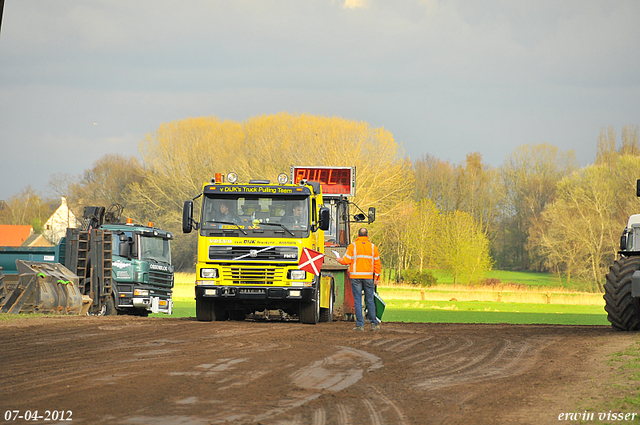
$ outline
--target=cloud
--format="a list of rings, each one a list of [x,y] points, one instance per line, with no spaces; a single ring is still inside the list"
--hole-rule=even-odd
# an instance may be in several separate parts
[[[283,2],[271,0],[197,0],[178,5],[171,0],[67,0],[63,2],[23,0],[6,4],[3,19],[0,68],[0,181],[20,180],[0,188],[0,199],[61,171],[78,174],[105,153],[136,154],[137,142],[161,123],[196,116],[211,116],[242,121],[253,116],[284,111],[344,117],[388,129],[413,159],[425,153],[458,162],[469,152],[478,151],[493,165],[497,165],[519,144],[549,142],[564,150],[575,149],[581,162],[594,158],[596,139],[602,126],[615,125],[616,130],[640,120],[640,54],[640,2],[633,0],[567,0],[467,2],[456,0],[332,0]]]

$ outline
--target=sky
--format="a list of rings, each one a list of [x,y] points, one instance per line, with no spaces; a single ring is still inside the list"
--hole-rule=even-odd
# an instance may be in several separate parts
[[[485,163],[499,167],[518,145],[548,143],[564,151],[573,150],[581,166],[594,162],[598,136],[602,129],[613,125],[619,141],[622,126],[640,124],[640,2],[610,0],[464,1],[450,0],[192,0],[184,2],[159,0],[5,0],[0,37],[0,199],[7,199],[30,187],[47,198],[50,178],[59,174],[80,175],[106,153],[140,157],[139,142],[166,122],[201,116],[240,121],[256,116],[288,112],[363,121],[391,132],[405,155],[413,160],[428,154],[455,163],[463,162],[468,153],[480,152]]]

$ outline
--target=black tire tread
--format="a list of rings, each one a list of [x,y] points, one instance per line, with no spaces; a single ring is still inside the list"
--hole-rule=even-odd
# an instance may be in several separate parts
[[[605,301],[605,310],[607,313],[607,318],[614,329],[624,331],[636,331],[640,329],[640,305],[638,299],[631,297],[631,286],[632,276],[635,271],[640,269],[640,257],[632,256],[634,257],[622,257],[615,261],[606,277],[605,292],[603,297]]]
[[[228,311],[224,307],[219,301],[213,299],[207,298],[196,298],[196,317],[197,321],[224,321],[228,319],[229,315]]]
[[[208,299],[196,299],[196,317],[197,321],[207,321],[209,322],[213,320],[213,301]]]
[[[106,305],[105,314],[103,315],[107,316],[118,315],[119,313],[115,306],[116,305],[113,296],[108,296],[105,300],[105,307]]]

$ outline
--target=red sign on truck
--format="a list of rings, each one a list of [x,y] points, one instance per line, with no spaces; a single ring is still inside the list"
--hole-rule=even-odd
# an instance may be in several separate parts
[[[297,184],[302,180],[319,182],[321,184],[323,196],[339,195],[348,196],[355,196],[355,167],[337,167],[315,166],[292,166],[292,179],[293,183]]]

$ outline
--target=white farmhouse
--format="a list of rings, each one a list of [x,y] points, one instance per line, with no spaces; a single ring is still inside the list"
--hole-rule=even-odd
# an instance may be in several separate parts
[[[54,244],[58,243],[62,237],[66,236],[66,230],[68,227],[75,228],[79,227],[81,223],[69,208],[67,204],[66,198],[62,197],[61,200],[61,204],[47,221],[44,226],[43,234],[47,240]]]

